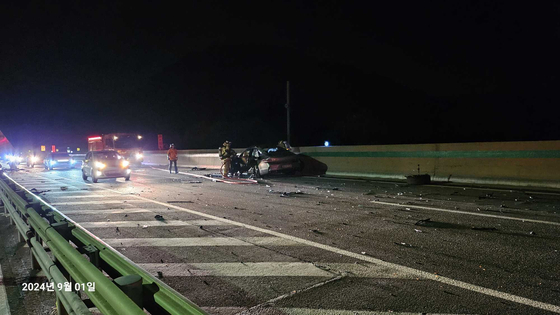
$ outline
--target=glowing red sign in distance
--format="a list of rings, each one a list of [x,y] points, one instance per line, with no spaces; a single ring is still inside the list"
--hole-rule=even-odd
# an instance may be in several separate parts
[[[100,140],[103,138],[100,136],[96,136],[94,137],[90,137],[89,136],[88,141]]]

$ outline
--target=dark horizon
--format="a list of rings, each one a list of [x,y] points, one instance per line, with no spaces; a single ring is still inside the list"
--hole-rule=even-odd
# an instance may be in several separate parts
[[[155,134],[163,134],[165,143],[175,143],[179,149],[216,148],[225,140],[231,140],[236,148],[254,145],[270,146],[286,138],[286,81],[290,80],[292,140],[294,146],[322,145],[325,139],[336,145],[558,140],[560,135],[556,120],[560,98],[554,89],[559,83],[557,57],[559,53],[559,5],[551,1],[525,6],[514,3],[450,2],[390,4],[332,1],[325,3],[288,1],[280,4],[198,3],[191,6],[174,6],[139,2],[131,6],[122,3],[96,4],[86,7],[74,3],[44,4],[39,2],[3,4],[3,12],[10,14],[4,21],[1,64],[3,75],[0,80],[1,130],[14,144],[48,142],[62,146],[84,146],[89,135],[116,132],[135,132],[155,140]]]

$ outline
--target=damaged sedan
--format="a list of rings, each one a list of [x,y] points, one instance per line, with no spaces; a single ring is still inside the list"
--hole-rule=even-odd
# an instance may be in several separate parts
[[[234,174],[240,174],[247,173],[259,177],[273,175],[292,175],[307,176],[324,175],[328,168],[326,164],[304,154],[298,153],[294,153],[289,150],[279,147],[267,149],[262,149],[259,147],[254,146],[246,149],[242,152],[236,155],[232,160],[231,172]]]

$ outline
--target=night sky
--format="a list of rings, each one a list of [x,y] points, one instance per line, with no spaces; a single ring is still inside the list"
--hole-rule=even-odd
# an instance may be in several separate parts
[[[270,146],[286,138],[286,80],[291,86],[292,146],[321,145],[327,139],[334,145],[539,140],[560,140],[559,114],[560,98],[560,3],[553,1],[300,1],[191,1],[187,4],[128,2],[13,2],[0,4],[0,109],[0,129],[15,146],[32,145],[85,146],[87,136],[113,132],[135,132],[145,135],[148,149],[157,147],[156,134],[163,134],[165,143],[174,142],[179,149],[216,148],[225,140],[231,140],[236,148],[252,145]]]

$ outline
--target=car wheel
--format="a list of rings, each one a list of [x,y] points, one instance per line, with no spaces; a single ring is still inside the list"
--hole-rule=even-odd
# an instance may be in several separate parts
[[[48,169],[47,165],[44,166],[45,170],[49,170]]]
[[[52,170],[53,170],[53,167],[52,166],[47,169]]]
[[[130,180],[130,176],[126,176],[125,179],[125,181],[129,181]]]
[[[83,170],[82,171],[82,176],[83,180],[87,180],[88,177],[87,176]]]
[[[92,179],[93,183],[97,183],[98,181],[98,179],[94,177],[92,177]]]

